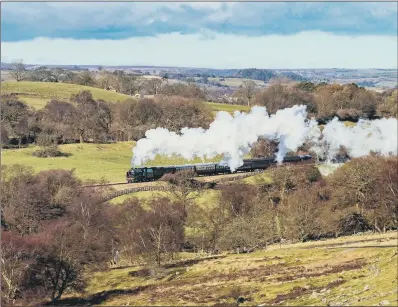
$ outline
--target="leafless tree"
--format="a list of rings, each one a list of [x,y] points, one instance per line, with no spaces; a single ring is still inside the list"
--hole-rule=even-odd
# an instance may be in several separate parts
[[[51,70],[51,75],[54,79],[55,82],[59,82],[59,79],[62,74],[64,74],[65,70],[59,67],[57,67]]]
[[[241,99],[246,102],[249,107],[251,103],[251,102],[258,90],[256,83],[252,80],[247,80],[243,81],[239,88],[239,89],[234,92],[233,96]]]
[[[186,215],[181,204],[177,202],[173,202],[168,198],[155,198],[150,200],[149,210],[143,210],[137,200],[127,201],[121,206],[119,212],[116,216],[124,215],[117,218],[120,224],[119,237],[124,249],[128,254],[132,263],[134,257],[143,257],[150,261],[154,261],[159,267],[164,255],[171,255],[180,249],[180,245],[184,240],[184,224]]]
[[[11,69],[10,74],[17,82],[21,81],[25,78],[27,73],[23,60],[16,60],[11,63]]]
[[[203,191],[202,187],[193,179],[195,175],[193,171],[188,170],[184,171],[180,171],[173,174],[165,174],[160,180],[168,182],[169,186],[169,190],[173,197],[183,204],[185,210],[190,205],[191,205],[193,200],[197,198]]]
[[[39,256],[40,248],[40,241],[33,237],[29,236],[25,237],[21,237],[10,231],[2,232],[1,247],[1,267],[2,287],[1,296],[5,303],[14,305],[15,300],[23,296],[22,285],[28,269],[37,258]]]

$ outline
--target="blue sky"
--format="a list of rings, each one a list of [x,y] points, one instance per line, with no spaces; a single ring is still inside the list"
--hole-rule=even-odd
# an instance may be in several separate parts
[[[160,65],[230,68],[256,67],[263,68],[326,68],[331,67],[364,68],[368,67],[395,68],[397,64],[397,3],[361,2],[320,2],[316,3],[306,2],[264,2],[258,3],[214,2],[134,3],[122,2],[92,3],[64,2],[20,3],[1,3],[1,17],[2,62],[22,58],[26,63],[45,64]]]

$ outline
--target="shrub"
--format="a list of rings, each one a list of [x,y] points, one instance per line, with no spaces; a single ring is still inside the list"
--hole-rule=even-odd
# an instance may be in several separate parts
[[[350,213],[342,218],[340,221],[339,226],[339,230],[341,234],[345,235],[349,235],[354,234],[359,232],[363,232],[367,231],[371,229],[371,227],[365,217],[358,213]]]
[[[53,145],[54,145],[54,136],[50,134],[44,133],[40,133],[38,137],[37,136],[36,144],[39,146],[45,147],[49,147]]]
[[[51,145],[53,146],[49,146],[43,147],[39,149],[33,153],[33,156],[44,158],[51,157],[59,157],[63,156],[63,157],[71,155],[69,154],[60,152],[57,145]]]

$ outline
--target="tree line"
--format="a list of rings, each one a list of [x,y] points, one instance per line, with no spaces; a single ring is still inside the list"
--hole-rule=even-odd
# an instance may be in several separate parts
[[[207,128],[213,118],[211,109],[202,99],[196,98],[195,89],[185,87],[179,88],[175,85],[176,92],[170,89],[167,95],[158,95],[152,98],[130,98],[118,103],[95,100],[89,91],[85,91],[72,95],[69,101],[52,100],[41,110],[35,111],[28,106],[14,94],[1,95],[1,142],[4,147],[20,146],[24,144],[34,143],[44,148],[37,153],[41,156],[60,155],[56,145],[74,142],[91,142],[100,143],[135,140],[142,138],[147,130],[152,128],[161,127],[177,132],[184,127],[200,127]],[[356,121],[360,118],[368,118],[397,116],[397,89],[378,95],[352,85],[321,85],[315,86],[309,83],[303,83],[299,89],[298,85],[291,87],[279,84],[272,85],[263,91],[257,93],[247,87],[245,95],[251,99],[255,104],[265,106],[270,113],[274,113],[279,109],[289,107],[298,104],[304,104],[308,106],[309,117],[315,116],[319,123],[325,123],[336,115],[342,120]],[[254,150],[261,151],[257,144]],[[187,92],[183,98],[184,88]]]
[[[199,206],[194,200],[205,192],[203,186],[191,180],[191,174],[184,172],[166,176],[162,179],[171,187],[168,197],[154,197],[144,200],[132,197],[116,207],[106,203],[100,203],[101,191],[79,189],[81,183],[71,171],[59,170],[43,171],[35,175],[32,169],[17,165],[1,167],[2,182],[1,191],[2,212],[1,216],[2,236],[1,244],[2,278],[2,299],[4,303],[40,302],[45,297],[54,303],[69,291],[84,291],[86,280],[83,274],[100,269],[105,271],[111,262],[122,260],[133,265],[143,265],[149,267],[163,267],[167,261],[174,260],[180,251],[242,252],[266,247],[270,244],[285,241],[297,242],[351,234],[366,231],[384,232],[398,227],[397,179],[397,157],[370,156],[353,159],[324,179],[313,165],[278,167],[268,171],[271,181],[258,178],[255,185],[240,182],[223,185],[214,199]]]
[[[201,101],[191,98],[185,98],[178,96],[158,96],[154,98],[128,99],[119,103],[113,103],[94,99],[89,91],[83,91],[72,96],[70,101],[51,100],[42,110],[36,111],[31,109],[14,95],[2,95],[1,100],[1,119],[2,123],[1,132],[3,145],[20,145],[24,143],[35,143],[40,146],[47,147],[55,146],[59,144],[74,142],[92,142],[99,143],[119,141],[136,140],[141,139],[149,128],[163,127],[173,131],[178,131],[184,127],[207,127],[212,120],[211,108]]]
[[[202,89],[191,82],[187,83],[175,83],[173,84],[168,82],[169,78],[165,76],[161,78],[143,78],[135,73],[127,73],[122,70],[116,70],[111,72],[100,69],[98,73],[87,70],[72,71],[57,67],[55,68],[49,68],[45,66],[41,66],[30,70],[26,69],[22,61],[16,61],[11,64],[12,68],[10,72],[11,77],[18,81],[53,82],[60,82],[87,86],[99,88],[107,90],[112,90],[124,94],[132,96],[137,94],[154,95],[161,94],[171,96],[177,95],[187,98],[206,99],[206,92]]]
[[[354,84],[347,84],[343,85],[322,83],[316,84],[309,82],[292,83],[274,82],[261,91],[253,81],[244,81],[242,85],[234,94],[237,99],[238,104],[256,105],[265,106],[269,113],[275,113],[277,110],[290,107],[301,104],[306,105],[310,116],[316,117],[319,121],[324,123],[336,116],[341,120],[356,121],[361,118],[370,119],[377,117],[397,117],[397,89],[392,89],[379,93],[365,89]]]

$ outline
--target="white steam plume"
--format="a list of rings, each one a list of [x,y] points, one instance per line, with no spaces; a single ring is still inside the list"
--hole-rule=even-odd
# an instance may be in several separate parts
[[[345,147],[349,156],[353,158],[368,155],[371,151],[384,155],[397,154],[397,119],[393,118],[388,119],[384,118],[370,121],[371,120],[360,120],[354,127],[346,127],[343,122],[337,121],[339,119],[335,118],[325,126],[322,132],[322,139],[327,148],[326,147],[327,158],[330,159],[334,157],[338,152],[341,146]]]
[[[236,111],[233,116],[224,111],[218,112],[215,119],[207,130],[200,128],[183,128],[180,135],[163,128],[150,129],[145,133],[146,138],[140,139],[133,151],[132,165],[137,166],[155,158],[157,154],[169,156],[179,155],[189,160],[198,157],[203,158],[212,158],[217,155],[223,155],[226,163],[234,170],[243,164],[243,156],[249,152],[252,146],[260,137],[279,142],[276,160],[280,163],[289,151],[295,151],[306,142],[312,144],[312,150],[320,157],[332,158],[338,151],[341,145],[345,146],[351,156],[356,157],[369,154],[370,150],[384,154],[397,154],[397,119],[384,119],[372,121],[360,121],[355,127],[346,127],[335,118],[325,126],[322,133],[319,128],[316,121],[307,119],[306,106],[300,105],[278,111],[270,116],[264,107],[254,106],[248,114]]]

